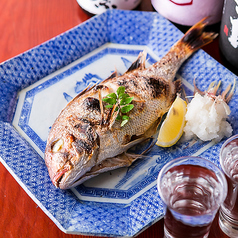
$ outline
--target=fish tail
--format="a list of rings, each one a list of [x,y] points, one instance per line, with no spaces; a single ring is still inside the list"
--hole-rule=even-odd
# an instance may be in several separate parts
[[[170,51],[159,61],[152,66],[155,67],[159,75],[160,75],[167,79],[167,81],[173,81],[177,71],[185,60],[191,56],[194,52],[205,45],[210,43],[216,38],[218,34],[210,32],[204,32],[204,29],[208,22],[207,19],[209,18],[204,18],[189,29],[181,39],[171,47]]]
[[[204,18],[189,29],[185,34],[180,41],[181,43],[186,44],[188,51],[192,54],[193,52],[206,45],[213,41],[218,35],[217,33],[209,32],[204,32],[204,29],[208,23],[208,17],[206,17]]]

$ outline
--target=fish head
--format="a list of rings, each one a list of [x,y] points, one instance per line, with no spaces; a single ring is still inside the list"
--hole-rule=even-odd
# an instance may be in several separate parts
[[[70,122],[68,120],[67,125],[60,125],[61,129],[59,129],[59,126],[52,127],[47,143],[45,153],[45,162],[47,166],[52,183],[57,187],[63,189],[67,189],[76,186],[81,177],[85,175],[96,163],[98,150],[99,146],[98,145],[97,135],[93,129],[90,124],[85,121],[80,121],[78,128]]]

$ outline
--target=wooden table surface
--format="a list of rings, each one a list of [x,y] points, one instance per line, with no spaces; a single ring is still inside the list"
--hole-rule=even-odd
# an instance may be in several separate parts
[[[61,33],[77,25],[90,18],[79,6],[75,0],[1,0],[0,5],[0,50],[0,63],[44,42]],[[56,226],[32,200],[14,179],[0,162],[0,237],[9,238],[43,238],[47,237],[58,238],[88,238],[91,236],[85,236],[65,234],[60,230]],[[142,233],[138,235],[138,238],[163,238],[163,219],[146,230]],[[218,38],[214,42],[203,49],[221,63],[222,63],[219,51],[218,42]],[[218,238],[227,237],[220,231],[216,220],[215,220],[209,237]],[[154,11],[149,0],[143,0],[138,10]]]

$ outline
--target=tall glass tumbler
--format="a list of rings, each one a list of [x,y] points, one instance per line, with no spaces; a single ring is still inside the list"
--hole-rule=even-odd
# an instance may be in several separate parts
[[[164,204],[164,237],[169,238],[204,238],[208,237],[211,225],[212,222],[220,206],[223,202],[227,193],[227,183],[224,175],[220,169],[213,163],[205,159],[197,157],[188,156],[175,159],[166,164],[159,173],[157,181],[158,192]]]
[[[226,140],[221,149],[220,154],[220,163],[226,177],[228,185],[228,193],[226,198],[224,202],[221,206],[219,217],[219,223],[220,227],[225,234],[232,238],[238,238],[238,135],[235,135],[230,138]]]

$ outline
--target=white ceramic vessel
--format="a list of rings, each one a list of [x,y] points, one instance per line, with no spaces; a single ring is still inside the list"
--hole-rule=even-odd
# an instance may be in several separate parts
[[[224,0],[151,0],[151,2],[156,11],[166,18],[176,23],[183,25],[191,26],[193,25],[205,17],[209,16],[209,24],[215,24],[221,20],[222,11]]]
[[[131,10],[137,7],[141,1],[142,0],[77,0],[78,3],[83,9],[92,14],[100,14],[104,12],[109,9],[114,9]]]

